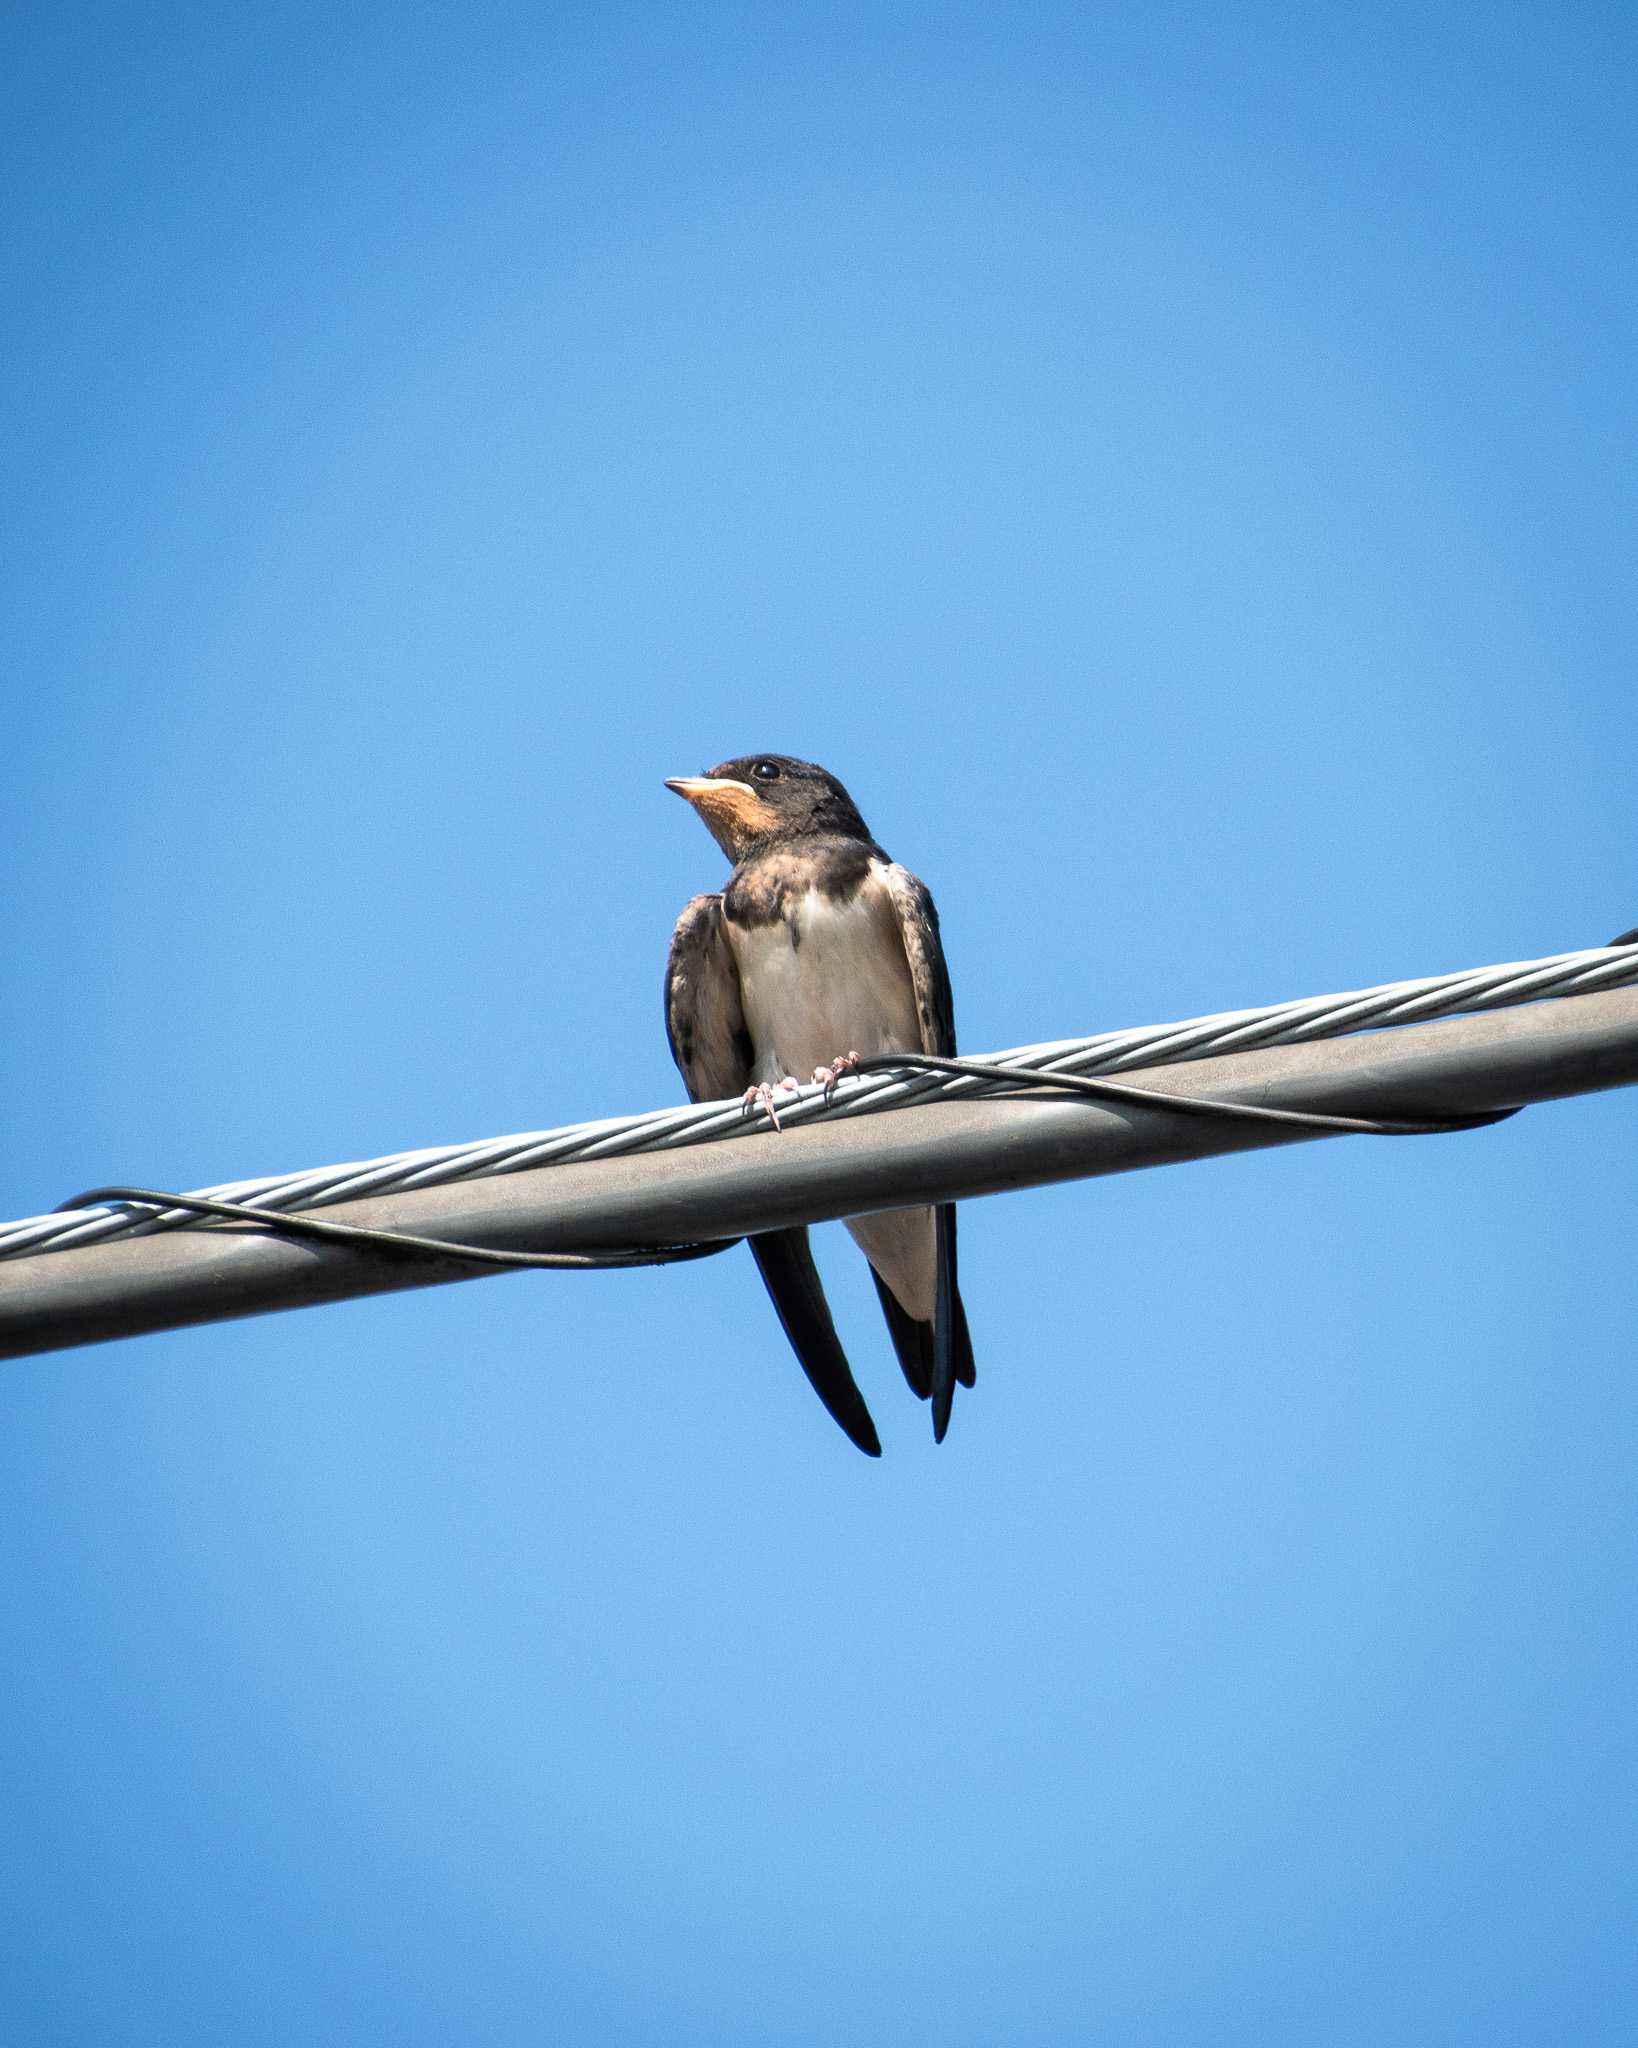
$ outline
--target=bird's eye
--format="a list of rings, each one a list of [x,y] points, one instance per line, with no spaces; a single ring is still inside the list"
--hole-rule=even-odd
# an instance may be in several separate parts
[[[781,771],[777,763],[769,760],[762,760],[754,763],[751,772],[756,779],[767,782],[780,778]]]

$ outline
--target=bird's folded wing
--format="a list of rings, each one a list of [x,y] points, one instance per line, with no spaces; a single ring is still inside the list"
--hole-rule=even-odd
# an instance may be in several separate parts
[[[668,957],[665,987],[666,1025],[671,1051],[693,1101],[715,1100],[741,1094],[749,1084],[753,1054],[745,1023],[738,974],[722,923],[722,895],[705,893],[689,900],[676,923]]]
[[[912,981],[923,1051],[942,1058],[956,1055],[953,997],[933,898],[924,884],[900,864],[890,863],[882,874],[896,912]],[[924,1347],[925,1371],[932,1404],[935,1439],[942,1440],[948,1426],[956,1382],[971,1386],[975,1378],[973,1353],[956,1281],[956,1219],[953,1205],[945,1204],[935,1210],[937,1260],[934,1316],[930,1344]],[[900,1331],[890,1313],[888,1320],[906,1377],[916,1384]],[[924,1357],[916,1359],[918,1377]]]

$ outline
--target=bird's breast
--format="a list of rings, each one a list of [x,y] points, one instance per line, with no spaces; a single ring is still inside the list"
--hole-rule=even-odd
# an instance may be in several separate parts
[[[817,886],[783,890],[779,914],[750,925],[725,920],[739,975],[746,1026],[754,1049],[756,1081],[776,1081],[791,1073],[805,1082],[816,1067],[847,1051],[869,1054],[921,1048],[921,1039],[911,978],[895,908],[874,862],[861,884],[849,894],[836,894]]]

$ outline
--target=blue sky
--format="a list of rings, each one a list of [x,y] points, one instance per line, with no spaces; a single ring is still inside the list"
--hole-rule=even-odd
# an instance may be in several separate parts
[[[658,997],[670,920],[722,863],[660,778],[760,747],[822,758],[941,901],[964,1044],[973,1051],[1595,943],[1634,921],[1635,25],[1621,8],[953,8],[15,9],[7,16],[4,659],[14,692],[5,819],[8,1089],[0,1213],[26,1215],[98,1180],[184,1186],[675,1101]],[[743,1254],[668,1273],[502,1280],[18,1362],[2,1378],[0,2032],[16,2043],[1562,2043],[1632,2038],[1634,1715],[1633,1103],[1608,1095],[1444,1142],[1326,1144],[970,1204],[962,1261],[981,1379],[936,1453],[839,1228],[819,1254],[887,1455],[858,1459],[808,1395]]]

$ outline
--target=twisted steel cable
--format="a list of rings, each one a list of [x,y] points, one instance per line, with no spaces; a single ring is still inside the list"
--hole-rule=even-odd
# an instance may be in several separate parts
[[[1089,1077],[1355,1033],[1638,984],[1638,943],[1626,943],[1207,1016],[1168,1025],[1137,1027],[1016,1048],[986,1057],[991,1067]],[[197,1191],[199,1200],[235,1203],[275,1214],[318,1209],[366,1195],[404,1192],[546,1166],[719,1141],[767,1128],[766,1114],[747,1115],[738,1100],[657,1111],[228,1183]],[[843,1077],[830,1093],[815,1083],[779,1100],[779,1119],[789,1127],[819,1117],[875,1115],[936,1096],[993,1094],[1003,1081],[977,1075],[895,1070]],[[188,1209],[124,1204],[68,1210],[0,1225],[0,1260],[80,1248],[200,1222]]]

